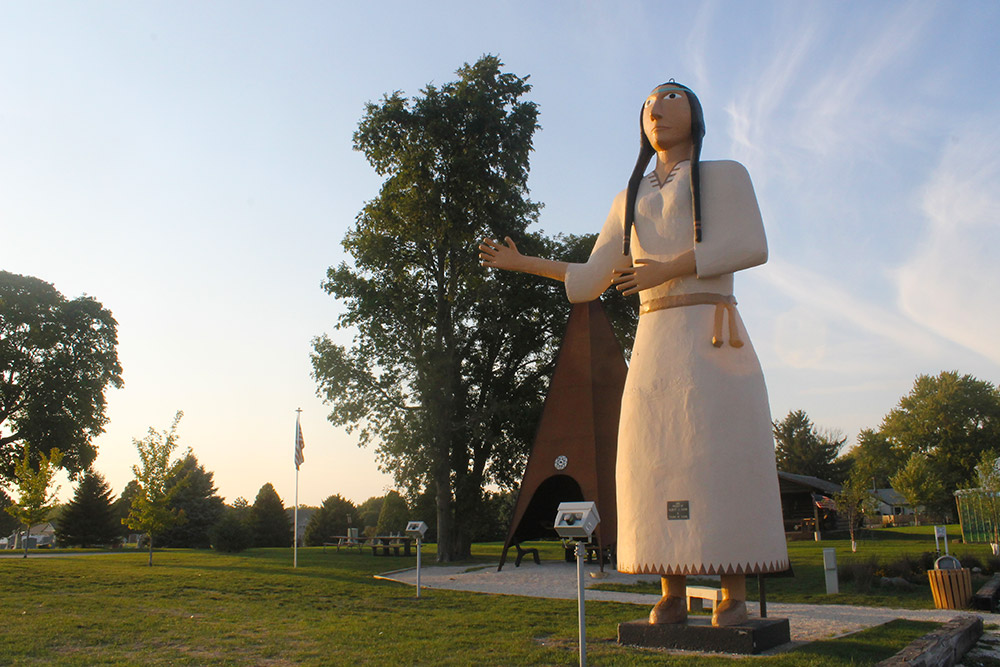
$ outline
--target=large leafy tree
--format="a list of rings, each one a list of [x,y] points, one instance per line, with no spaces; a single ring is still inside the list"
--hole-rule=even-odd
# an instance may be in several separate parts
[[[214,484],[214,473],[205,469],[198,461],[190,448],[183,458],[174,463],[168,474],[165,487],[170,500],[169,506],[175,513],[186,517],[184,521],[164,530],[158,537],[160,544],[167,547],[198,548],[208,548],[211,543],[209,532],[212,527],[223,516],[224,502],[217,494],[217,490]]]
[[[914,452],[903,467],[891,478],[892,488],[902,495],[915,511],[915,523],[919,524],[919,512],[921,508],[940,507],[948,503],[948,495],[938,473],[934,468],[928,456],[919,452]]]
[[[121,534],[121,523],[116,511],[115,503],[111,500],[112,492],[102,475],[93,471],[88,471],[82,478],[75,491],[73,499],[63,509],[56,528],[59,543],[63,545],[87,547],[97,545],[109,545],[117,541]]]
[[[122,387],[121,368],[117,354],[117,324],[110,312],[94,299],[86,296],[68,300],[50,284],[39,279],[0,271],[0,479],[12,479],[14,467],[26,451],[32,452],[32,465],[37,467],[40,455],[58,447],[64,454],[60,465],[72,473],[86,470],[97,455],[92,439],[103,431],[107,421],[105,395],[106,386]]]
[[[773,427],[776,450],[776,461],[778,469],[790,473],[805,475],[836,482],[841,481],[846,471],[842,462],[837,460],[838,454],[847,439],[824,433],[818,430],[803,410],[795,410],[789,412],[783,420],[774,422]]]
[[[479,265],[475,247],[480,238],[513,236],[528,253],[578,261],[590,249],[587,238],[549,239],[525,231],[540,208],[527,197],[528,160],[537,118],[537,106],[523,99],[530,89],[526,79],[504,71],[497,57],[487,56],[458,70],[458,80],[439,87],[430,85],[411,100],[397,92],[367,106],[353,141],[384,181],[379,196],[367,203],[343,242],[354,263],[331,267],[323,286],[345,308],[336,328],[356,334],[350,347],[324,336],[314,340],[313,371],[321,395],[332,407],[330,421],[358,431],[361,444],[376,444],[381,467],[412,495],[429,488],[435,489],[439,561],[468,557],[473,526],[487,482],[510,488],[520,478],[569,308],[560,284],[514,273],[487,273]],[[610,309],[615,313],[627,311],[621,298]]]
[[[962,375],[954,371],[945,371],[936,376],[921,375],[915,380],[913,388],[883,420],[880,431],[897,453],[900,461],[907,462],[914,453],[925,454],[929,466],[939,477],[946,495],[963,486],[973,477],[984,453],[996,449],[1000,440],[1000,390],[988,381],[981,381],[970,375]]]
[[[53,448],[49,454],[42,453],[37,456],[38,463],[36,467],[31,464],[32,457],[30,451],[25,450],[22,458],[16,465],[14,471],[15,484],[19,499],[7,507],[6,511],[24,525],[24,559],[28,556],[28,538],[31,526],[45,520],[55,505],[57,489],[50,489],[53,478],[62,458],[62,454],[58,448]]]
[[[260,547],[291,547],[293,536],[293,528],[280,497],[270,483],[266,483],[260,489],[250,510],[250,519],[253,535],[254,545]]]
[[[149,552],[148,565],[152,567],[153,553],[153,537],[184,521],[185,515],[172,507],[170,491],[177,488],[168,489],[168,476],[171,469],[171,457],[178,444],[177,427],[184,412],[178,411],[169,429],[160,431],[150,427],[144,439],[133,438],[141,463],[132,467],[138,489],[132,499],[128,515],[122,522],[131,529],[146,534]]]
[[[850,463],[851,471],[851,476],[863,481],[868,488],[886,488],[890,486],[890,477],[895,474],[906,461],[905,456],[879,431],[871,429],[863,429],[858,435],[856,447],[852,448],[845,460]]]

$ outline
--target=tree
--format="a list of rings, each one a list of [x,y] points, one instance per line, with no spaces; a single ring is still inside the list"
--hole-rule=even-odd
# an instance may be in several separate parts
[[[153,536],[162,532],[184,520],[183,514],[171,508],[171,498],[168,492],[167,480],[171,465],[170,459],[177,446],[177,427],[184,413],[178,410],[169,430],[159,431],[150,427],[145,438],[140,440],[133,437],[133,444],[137,449],[140,459],[140,465],[133,465],[133,471],[138,487],[138,493],[133,497],[128,516],[123,521],[130,529],[144,533],[147,537],[149,553],[148,565],[152,567],[153,545]]]
[[[915,515],[915,523],[919,526],[919,512],[921,507],[940,506],[942,502],[947,502],[946,491],[938,474],[932,466],[928,456],[915,451],[906,463],[891,479],[892,488],[902,495],[913,508]]]
[[[17,519],[6,509],[12,506],[13,502],[10,497],[4,489],[0,487],[0,537],[8,536],[18,527],[19,523]]]
[[[375,531],[383,502],[384,496],[371,497],[356,507],[356,513],[359,529],[363,533],[370,528],[372,532]]]
[[[384,498],[377,525],[377,534],[382,535],[397,534],[403,532],[409,520],[409,507],[406,501],[398,492],[393,490],[388,492]]]
[[[953,371],[945,371],[934,377],[922,374],[915,380],[913,388],[883,420],[880,432],[901,455],[901,459],[907,461],[915,452],[926,455],[930,465],[939,475],[944,491],[950,494],[973,476],[975,468],[984,453],[997,447],[1000,442],[1000,390],[989,382]]]
[[[72,474],[86,470],[96,457],[96,448],[92,443],[93,438],[103,432],[107,421],[105,391],[108,385],[122,387],[121,369],[117,354],[117,324],[110,312],[90,296],[68,300],[50,284],[36,278],[0,271],[0,479],[12,479],[15,467],[25,452],[32,452],[32,464],[37,466],[41,454],[58,447],[63,454],[61,465]]]
[[[992,543],[996,545],[1000,544],[1000,459],[993,450],[984,453],[979,463],[975,469],[975,477],[973,481],[973,485],[984,492],[982,498],[988,509],[993,536]]]
[[[270,483],[267,483],[260,488],[250,511],[250,519],[254,545],[258,547],[287,547],[292,544],[293,534],[293,527],[285,511],[282,500]]]
[[[164,530],[158,537],[160,544],[167,547],[198,548],[209,548],[211,541],[209,534],[211,527],[216,524],[223,514],[224,502],[217,494],[217,490],[214,484],[214,473],[208,471],[198,461],[190,448],[183,458],[174,463],[167,476],[165,487],[170,500],[169,507],[177,514],[185,516],[185,521]]]
[[[212,548],[218,551],[233,553],[240,552],[254,545],[254,534],[251,526],[250,507],[245,498],[238,497],[231,506],[224,507],[222,516],[209,531]]]
[[[48,455],[41,453],[37,456],[38,463],[36,468],[32,466],[32,458],[29,448],[25,448],[23,457],[14,468],[14,477],[19,499],[6,508],[7,512],[25,526],[23,543],[24,547],[24,558],[28,557],[28,540],[31,526],[45,520],[51,510],[55,505],[55,499],[58,488],[49,492],[49,487],[62,458],[62,454],[58,448],[52,449]]]
[[[328,541],[330,537],[337,535],[346,535],[348,527],[352,526],[355,510],[355,506],[348,500],[337,494],[325,499],[321,507],[312,514],[305,530],[304,541],[307,546],[319,546]]]
[[[121,534],[121,522],[116,513],[115,505],[111,498],[112,492],[105,480],[98,472],[88,471],[82,478],[77,487],[72,501],[64,508],[56,527],[59,544],[86,547],[96,545],[109,545],[117,541]]]
[[[848,521],[852,552],[856,552],[857,548],[856,535],[856,530],[862,517],[868,514],[874,514],[877,508],[877,501],[868,485],[868,478],[863,474],[856,474],[852,473],[844,483],[840,491],[834,495],[837,511]]]
[[[864,429],[858,435],[857,444],[849,453],[849,467],[852,471],[852,476],[865,480],[865,484],[870,488],[888,488],[890,485],[889,478],[896,473],[906,460],[901,454],[881,432],[870,429]]]
[[[803,410],[790,411],[782,421],[774,421],[773,428],[776,445],[776,461],[778,469],[790,473],[811,476],[835,482],[842,480],[845,470],[842,464],[837,461],[837,454],[847,439],[818,431]]]
[[[392,472],[398,485],[412,495],[433,487],[436,491],[439,562],[468,557],[475,517],[488,482],[508,489],[520,479],[569,309],[562,286],[555,282],[540,284],[524,274],[485,272],[474,251],[479,238],[512,236],[529,253],[573,260],[585,259],[589,244],[581,237],[549,239],[525,232],[540,208],[527,197],[528,160],[537,118],[536,106],[522,98],[530,89],[526,79],[503,71],[498,58],[486,56],[458,70],[458,80],[439,87],[428,85],[417,98],[407,99],[397,92],[367,106],[353,142],[385,181],[378,196],[366,204],[343,243],[354,262],[330,268],[323,286],[345,309],[335,328],[356,333],[350,348],[322,336],[315,339],[312,364],[320,395],[331,405],[330,422],[359,432],[360,445],[376,444],[381,470]],[[609,311],[622,331],[620,312],[634,326],[635,314],[621,297],[609,296]]]
[[[133,479],[128,482],[115,503],[115,512],[120,524],[119,528],[122,538],[128,538],[127,518],[131,508],[133,500],[142,491],[137,480]]]

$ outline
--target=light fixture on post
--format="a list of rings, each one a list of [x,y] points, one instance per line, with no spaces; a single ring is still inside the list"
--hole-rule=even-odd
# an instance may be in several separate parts
[[[578,581],[578,607],[580,666],[586,667],[585,591],[584,584],[584,559],[586,552],[585,543],[590,540],[591,536],[599,523],[600,519],[595,502],[565,502],[559,504],[554,524],[555,529],[559,536],[565,539],[576,540],[577,577]]]
[[[420,582],[421,568],[421,550],[422,538],[427,530],[427,525],[422,521],[409,521],[404,532],[408,537],[415,538],[416,542],[416,555],[417,559],[416,576],[416,597],[420,598],[421,580]]]

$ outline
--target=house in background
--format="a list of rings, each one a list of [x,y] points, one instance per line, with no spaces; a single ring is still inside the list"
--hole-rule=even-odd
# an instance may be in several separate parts
[[[317,508],[305,507],[300,506],[298,510],[298,524],[295,528],[295,536],[298,546],[304,546],[304,533],[311,517],[317,510]],[[291,524],[294,520],[294,507],[290,508],[286,508],[285,512]]]
[[[28,538],[28,548],[52,548],[55,544],[55,529],[52,523],[48,522],[34,525],[30,528]],[[24,545],[22,541],[23,535],[23,528],[18,528],[7,538],[5,547],[9,549],[23,549]]]
[[[778,471],[779,489],[786,535],[790,539],[813,539],[818,526],[820,537],[823,531],[846,529],[846,522],[837,514],[833,496],[841,490],[841,485],[814,477]]]
[[[914,510],[902,495],[890,487],[873,491],[878,504],[877,511],[881,516],[883,525],[895,525],[899,523],[909,524],[913,519]]]

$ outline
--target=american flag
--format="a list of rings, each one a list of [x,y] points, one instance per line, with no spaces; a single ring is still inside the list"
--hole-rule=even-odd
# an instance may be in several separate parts
[[[299,419],[297,416],[295,434],[295,453],[294,457],[296,469],[298,470],[300,465],[304,462],[304,457],[303,453],[304,445],[304,441],[300,425]]]

